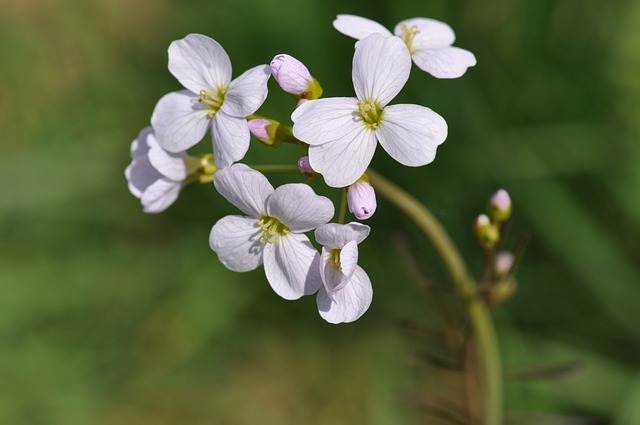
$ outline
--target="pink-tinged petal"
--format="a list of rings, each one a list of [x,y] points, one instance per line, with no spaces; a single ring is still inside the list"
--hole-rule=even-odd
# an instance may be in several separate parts
[[[347,195],[348,209],[357,219],[362,220],[368,219],[373,215],[377,208],[376,194],[374,189],[367,181],[360,181],[349,187]]]
[[[333,22],[334,28],[343,34],[359,40],[363,39],[372,34],[379,34],[383,36],[392,36],[391,32],[386,28],[380,24],[372,20],[354,15],[344,14],[339,14]]]
[[[320,274],[324,289],[330,297],[333,292],[348,282],[350,276],[345,275],[340,268],[336,268],[331,262],[331,250],[323,246],[320,256]]]
[[[359,244],[370,234],[370,227],[360,223],[352,222],[347,224],[342,224],[332,223],[326,224],[317,228],[314,233],[316,241],[326,247],[332,249],[336,248],[341,249],[350,241],[354,241]]]
[[[292,300],[315,293],[322,284],[319,272],[319,264],[320,256],[307,237],[303,234],[295,234],[291,233],[285,236],[276,237],[273,243],[266,243],[264,250],[264,264],[266,277],[274,291],[284,299]]]
[[[450,46],[455,40],[455,34],[449,25],[443,22],[427,18],[412,18],[400,22],[394,29],[394,35],[402,37],[404,33],[403,27],[409,29],[413,27],[418,31],[415,35],[413,39],[412,47],[416,49],[419,48],[436,48]]]
[[[245,155],[249,148],[250,142],[250,134],[247,121],[244,117],[232,117],[219,110],[212,121],[212,128],[213,150],[215,165],[220,170],[230,166],[235,162],[241,160]]]
[[[292,114],[291,118],[294,123],[293,133],[296,138],[310,145],[317,145],[338,141],[347,134],[361,128],[363,122],[358,112],[358,100],[354,98],[342,98],[330,98],[314,100],[310,100],[300,105]]]
[[[145,190],[151,185],[163,176],[153,167],[147,156],[139,156],[130,163],[125,170],[125,174],[130,192],[137,198],[141,198]]]
[[[221,87],[226,87],[231,80],[232,69],[230,60],[227,54],[220,44],[209,37],[199,34],[189,34],[185,38],[172,42],[169,48],[169,70],[185,88],[198,95],[201,90],[213,91]]]
[[[131,153],[131,158],[134,159],[141,156],[147,156],[150,146],[147,139],[151,136],[155,139],[153,128],[150,125],[141,130],[137,138],[132,142],[130,151]]]
[[[293,183],[278,187],[269,197],[267,201],[267,215],[277,218],[283,223],[288,226],[291,231],[297,233],[305,232],[316,228],[321,225],[325,224],[334,216],[334,207],[332,202],[327,197],[316,195],[312,188],[305,184]]]
[[[304,64],[292,56],[285,54],[280,54],[275,56],[271,62],[270,67],[272,74],[279,85],[286,92],[295,95],[300,95],[306,91],[308,86],[313,80],[313,78]]]
[[[415,167],[424,165],[434,161],[437,147],[446,140],[448,128],[444,119],[429,108],[417,105],[394,105],[385,108],[383,120],[376,133],[380,143],[390,156],[403,165]]]
[[[236,117],[245,117],[257,111],[266,99],[268,91],[267,84],[270,74],[270,70],[268,65],[260,65],[248,70],[231,82],[225,95],[221,110],[228,115]]]
[[[309,156],[311,167],[323,176],[326,184],[332,187],[345,187],[353,183],[362,176],[372,159],[377,144],[375,132],[361,124],[345,133],[335,142],[309,147]]]
[[[152,115],[151,122],[155,131],[156,139],[161,147],[170,152],[181,152],[197,144],[204,136],[210,123],[207,110],[198,101],[198,96],[184,90],[165,95],[157,103]]]
[[[254,218],[237,216],[226,216],[221,219],[215,224],[211,230],[209,239],[210,247],[218,256],[221,263],[231,270],[239,272],[244,272],[253,270],[262,265],[264,245],[260,241],[262,234],[262,230],[258,227]]]
[[[214,185],[218,192],[228,201],[246,214],[256,219],[258,219],[266,213],[266,206],[267,198],[274,192],[274,188],[263,174],[243,164],[234,164],[229,168],[217,171],[214,177]]]
[[[149,159],[152,165],[166,178],[179,182],[184,180],[188,175],[188,171],[184,159],[185,155],[184,152],[176,153],[170,153],[161,148],[153,138],[149,136],[150,145],[150,149],[148,153]]]
[[[415,64],[421,69],[437,78],[448,79],[461,77],[465,73],[468,68],[476,65],[476,59],[472,52],[456,47],[446,47],[435,49],[420,49],[415,51],[412,57]]]
[[[371,35],[357,44],[353,60],[352,78],[358,100],[374,100],[384,107],[399,93],[406,83],[409,77],[411,66],[411,57],[409,51],[403,41],[397,37],[383,37],[379,35]]]
[[[143,211],[147,213],[158,213],[165,210],[176,201],[182,187],[181,183],[164,178],[159,178],[145,190],[140,199],[143,206]]]
[[[317,306],[320,314],[327,322],[335,324],[353,322],[362,316],[367,310],[372,302],[373,292],[370,280],[367,274],[361,267],[357,266],[351,278],[343,288],[333,293],[329,296],[324,287],[320,288],[317,298]]]

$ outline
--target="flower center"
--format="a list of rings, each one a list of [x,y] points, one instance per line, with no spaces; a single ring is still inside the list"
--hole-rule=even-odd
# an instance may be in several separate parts
[[[259,241],[263,244],[267,243],[273,243],[277,236],[282,236],[286,235],[290,233],[289,227],[284,224],[276,218],[264,215],[256,222],[257,226],[261,228],[263,234]]]
[[[341,266],[340,259],[341,249],[335,248],[337,249],[332,249],[330,252],[329,262],[331,266],[337,270],[341,270]]]
[[[411,54],[415,53],[414,52],[413,43],[415,36],[419,34],[420,32],[417,26],[413,24],[410,28],[403,24],[401,27],[402,33],[401,39],[405,42]]]
[[[205,90],[201,90],[200,93],[199,103],[200,103],[206,106],[208,110],[208,114],[209,118],[213,118],[223,103],[226,92],[226,86],[221,86],[214,91],[216,92],[212,92]]]
[[[382,109],[377,102],[371,99],[367,100],[363,100],[358,103],[359,112],[360,116],[369,127],[374,130],[377,128],[382,118]]]

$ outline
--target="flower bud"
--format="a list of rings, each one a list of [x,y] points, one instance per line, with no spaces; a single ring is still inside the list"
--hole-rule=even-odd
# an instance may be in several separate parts
[[[301,173],[302,173],[308,176],[312,176],[316,174],[316,173],[313,169],[310,164],[309,158],[308,156],[304,156],[299,159],[298,163],[298,167]]]
[[[512,210],[512,205],[510,197],[507,191],[503,189],[499,189],[492,197],[490,203],[490,214],[494,221],[498,223],[507,221],[510,218]]]
[[[298,60],[286,54],[281,54],[274,57],[270,65],[272,75],[283,90],[297,97],[307,99],[316,99],[320,97],[322,93],[322,89],[316,79],[312,77],[305,65]]]
[[[264,144],[271,146],[277,146],[282,142],[281,137],[277,137],[278,130],[281,124],[277,121],[263,118],[256,118],[248,121],[248,126],[251,133],[253,135]]]
[[[368,177],[360,180],[347,188],[347,198],[349,211],[359,220],[365,220],[371,217],[374,213],[377,207],[376,197],[374,189],[368,182]]]
[[[473,227],[474,233],[480,242],[482,246],[491,248],[499,239],[500,235],[499,230],[494,224],[492,224],[488,216],[484,214],[482,214],[477,217]]]
[[[503,251],[497,254],[495,258],[494,267],[494,273],[497,278],[501,278],[506,275],[510,272],[513,266],[515,259],[514,253]]]

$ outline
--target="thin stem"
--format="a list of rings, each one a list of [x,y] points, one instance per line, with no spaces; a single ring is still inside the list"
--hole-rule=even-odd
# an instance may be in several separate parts
[[[284,174],[289,173],[300,173],[300,172],[297,166],[287,165],[251,165],[249,167],[262,173],[280,173]]]
[[[347,204],[347,188],[344,188],[342,191],[341,201],[339,213],[339,217],[338,221],[340,224],[344,224],[346,216]]]
[[[383,196],[398,208],[415,223],[430,241],[440,256],[453,282],[460,297],[466,304],[467,310],[477,344],[480,369],[480,386],[483,397],[482,425],[502,425],[502,376],[500,356],[494,325],[488,307],[478,295],[477,284],[469,273],[460,253],[447,233],[431,212],[408,193],[373,170],[368,169],[367,173],[374,188]]]

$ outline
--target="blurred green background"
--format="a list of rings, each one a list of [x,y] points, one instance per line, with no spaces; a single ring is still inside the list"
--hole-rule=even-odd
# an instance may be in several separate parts
[[[366,16],[391,27],[404,18],[425,16],[447,21],[457,33],[457,45],[475,52],[479,64],[459,80],[436,80],[414,68],[408,85],[395,102],[427,104],[446,118],[451,132],[433,164],[419,169],[403,169],[379,149],[372,165],[423,201],[450,231],[476,273],[482,260],[470,230],[474,217],[484,211],[488,197],[500,186],[510,190],[515,208],[509,244],[528,231],[533,236],[518,272],[519,290],[515,298],[495,312],[506,372],[506,402],[510,424],[640,424],[640,31],[640,2],[631,0],[342,1],[252,0],[239,1],[117,0],[0,0],[0,424],[97,424],[396,424],[457,423],[428,404],[447,391],[453,399],[464,397],[464,387],[435,362],[420,360],[415,352],[446,352],[442,339],[404,330],[397,321],[412,320],[437,328],[444,326],[439,308],[461,315],[445,289],[420,290],[404,251],[411,250],[431,279],[446,280],[437,256],[393,207],[380,199],[370,238],[361,247],[360,262],[373,279],[374,301],[368,312],[354,324],[331,326],[318,317],[314,297],[288,303],[271,292],[262,270],[240,275],[224,269],[208,246],[208,232],[218,218],[236,211],[208,185],[186,187],[177,203],[160,216],[143,215],[138,200],[128,193],[123,172],[129,161],[129,144],[148,122],[155,103],[165,93],[182,88],[166,68],[169,42],[193,32],[210,35],[226,47],[236,75],[285,51],[302,60],[322,83],[327,97],[351,95],[352,40],[334,31],[330,23],[338,12]],[[255,142],[246,163],[295,162],[300,152],[295,145],[272,151]],[[271,95],[260,112],[285,121],[294,104],[271,81]],[[316,188],[337,200],[336,192]],[[206,140],[195,151],[207,151]]]

